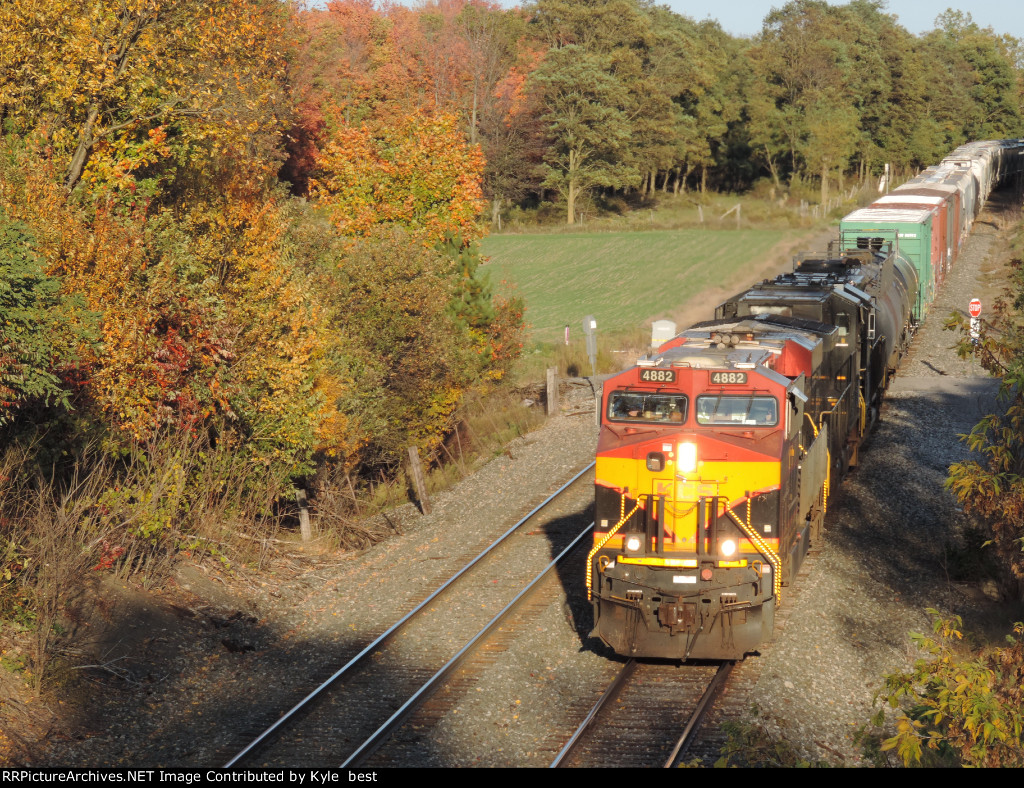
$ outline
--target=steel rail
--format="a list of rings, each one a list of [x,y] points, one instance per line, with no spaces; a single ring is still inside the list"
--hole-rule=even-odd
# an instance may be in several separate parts
[[[423,684],[402,706],[342,763],[340,768],[350,768],[358,765],[375,752],[387,737],[413,712],[433,688],[456,668],[478,643],[497,627],[506,617],[566,556],[576,548],[583,539],[591,535],[594,524],[592,521],[586,528],[525,587],[486,625],[451,658],[448,663]]]
[[[556,768],[561,766],[565,761],[570,753],[605,705],[616,698],[623,685],[635,670],[637,663],[635,659],[631,658],[625,663],[620,671],[598,700],[573,734],[563,747],[549,766],[549,768]]]
[[[593,461],[532,510],[477,556],[398,621],[390,627],[278,719],[255,739],[226,763],[223,768],[232,768],[264,743],[295,716],[377,648],[389,639],[402,627],[482,560],[535,515],[576,482],[595,466],[596,462]]]
[[[684,729],[671,754],[664,764],[664,768],[674,768],[686,753],[696,737],[699,727],[711,704],[721,689],[736,664],[732,660],[722,664],[706,690]]]

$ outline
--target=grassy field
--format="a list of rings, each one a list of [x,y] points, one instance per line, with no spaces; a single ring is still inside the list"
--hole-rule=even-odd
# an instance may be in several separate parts
[[[562,337],[565,325],[569,324],[573,338],[579,337],[585,315],[594,315],[601,333],[634,333],[655,319],[678,319],[680,307],[706,291],[737,280],[740,286],[754,282],[774,247],[798,234],[791,230],[690,230],[532,235],[502,235],[485,238],[481,248],[490,261],[485,268],[498,291],[516,293],[525,299],[532,340],[550,343]],[[715,303],[708,302],[706,314],[693,319],[710,319]],[[750,271],[749,283],[742,275]]]

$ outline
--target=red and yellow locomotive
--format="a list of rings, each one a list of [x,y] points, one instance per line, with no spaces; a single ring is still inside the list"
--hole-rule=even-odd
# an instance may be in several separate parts
[[[793,273],[757,285],[719,306],[718,319],[689,328],[647,358],[605,383],[597,457],[594,543],[588,559],[588,591],[594,607],[595,634],[620,654],[646,657],[737,659],[770,639],[783,585],[797,572],[809,545],[821,531],[830,482],[856,460],[856,449],[873,415],[888,377],[909,341],[911,293],[917,291],[911,266],[877,240],[861,240],[860,247],[839,255],[799,261]]]

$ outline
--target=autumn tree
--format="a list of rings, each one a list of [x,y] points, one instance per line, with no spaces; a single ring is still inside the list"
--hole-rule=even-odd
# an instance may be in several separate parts
[[[20,130],[47,129],[54,154],[64,161],[64,186],[70,192],[92,168],[95,179],[105,172],[123,177],[151,163],[157,153],[148,133],[157,128],[172,126],[180,140],[245,159],[246,146],[257,132],[275,132],[280,124],[284,54],[282,47],[284,8],[270,0],[91,0],[47,3],[9,2],[0,6],[0,27],[5,33],[0,49],[0,115]]]
[[[346,339],[345,349],[351,376],[360,384],[355,407],[365,435],[360,461],[373,468],[395,468],[410,442],[430,450],[443,436],[451,413],[474,378],[468,356],[472,352],[463,329],[455,324],[449,311],[454,264],[450,257],[424,245],[397,225],[375,225],[353,242],[334,246],[327,256],[333,263],[318,274],[318,288],[323,294],[331,329]]]
[[[526,41],[527,27],[525,16],[516,9],[504,10],[497,6],[479,2],[465,2],[451,20],[452,36],[458,44],[452,50],[462,52],[460,90],[453,94],[451,102],[442,102],[439,107],[447,111],[458,110],[464,119],[470,144],[478,144],[484,157],[482,184],[485,198],[490,201],[492,222],[498,223],[504,205],[523,196],[526,189],[538,182],[533,171],[540,157],[536,149],[535,114],[530,111],[523,93],[524,78],[535,66],[540,56]]]
[[[490,201],[492,224],[500,230],[502,210],[512,204],[523,201],[528,195],[536,192],[543,177],[539,169],[545,147],[536,96],[527,89],[527,78],[533,67],[528,62],[521,67],[515,65],[496,87],[491,111],[482,113],[480,117],[480,143],[485,162],[483,181],[485,195]],[[540,53],[532,53],[540,60]]]
[[[88,211],[67,202],[61,184],[44,168],[25,172],[36,163],[28,150],[20,163],[21,172],[9,165],[4,169],[8,187],[0,197],[2,208],[34,228],[35,246],[49,276],[60,284],[61,315],[71,328],[95,330],[97,342],[74,339],[68,350],[78,367],[73,376],[76,410],[130,440],[146,440],[162,428],[191,429],[219,408],[210,386],[224,388],[228,354],[211,278],[198,274],[196,262],[183,248],[185,239],[172,223],[147,219],[141,209],[124,209],[112,198],[92,205]]]
[[[280,164],[276,140],[283,60],[280,52],[283,8],[270,0],[126,1],[115,7],[103,2],[65,8],[46,35],[38,27],[39,20],[8,19],[16,35],[3,43],[4,58],[23,57],[16,76],[2,85],[9,130],[23,133],[45,125],[46,142],[25,147],[12,132],[6,139],[11,156],[0,201],[35,230],[48,272],[61,278],[63,293],[79,295],[96,315],[102,342],[83,351],[87,373],[80,382],[88,412],[121,440],[151,442],[165,432],[198,431],[227,440],[226,428],[288,474],[319,450],[347,452],[351,444],[331,394],[339,385],[324,364],[323,334],[316,331],[316,299],[290,273],[292,262],[281,244],[280,207],[271,176]],[[7,45],[19,38],[40,43],[25,56]],[[70,202],[65,190],[82,184]]]
[[[340,122],[328,139],[318,160],[317,177],[311,183],[311,195],[328,208],[338,229],[346,235],[357,236],[364,234],[376,225],[394,224],[407,229],[431,244],[439,242],[449,233],[460,233],[470,238],[477,234],[475,223],[482,208],[480,181],[483,164],[479,149],[467,143],[454,116],[429,117],[417,113],[394,118],[388,123],[369,123],[353,126]]]
[[[526,21],[520,13],[503,11],[496,6],[489,6],[482,3],[466,3],[454,19],[457,36],[464,42],[467,96],[461,101],[469,120],[469,140],[472,145],[479,141],[481,117],[503,113],[499,103],[499,86],[517,66],[521,66],[520,49],[521,41],[526,33]]]
[[[963,623],[959,617],[944,619],[932,609],[933,634],[912,634],[917,647],[928,655],[916,660],[911,670],[887,675],[877,697],[897,710],[894,735],[884,740],[879,735],[881,752],[894,751],[905,766],[919,765],[1003,768],[1024,766],[1024,625],[1018,622],[1002,647],[981,649],[965,655]],[[879,729],[884,725],[884,714],[881,709],[871,722]]]

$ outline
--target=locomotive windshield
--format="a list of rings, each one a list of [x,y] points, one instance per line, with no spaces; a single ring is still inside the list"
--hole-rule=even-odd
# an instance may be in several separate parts
[[[685,395],[675,394],[660,394],[632,391],[614,391],[609,397],[607,419],[617,421],[633,421],[674,423],[679,424],[686,420],[688,399]]]
[[[702,395],[697,398],[697,408],[696,417],[699,425],[734,425],[774,426],[778,424],[778,404],[776,398],[769,396],[741,395]]]

